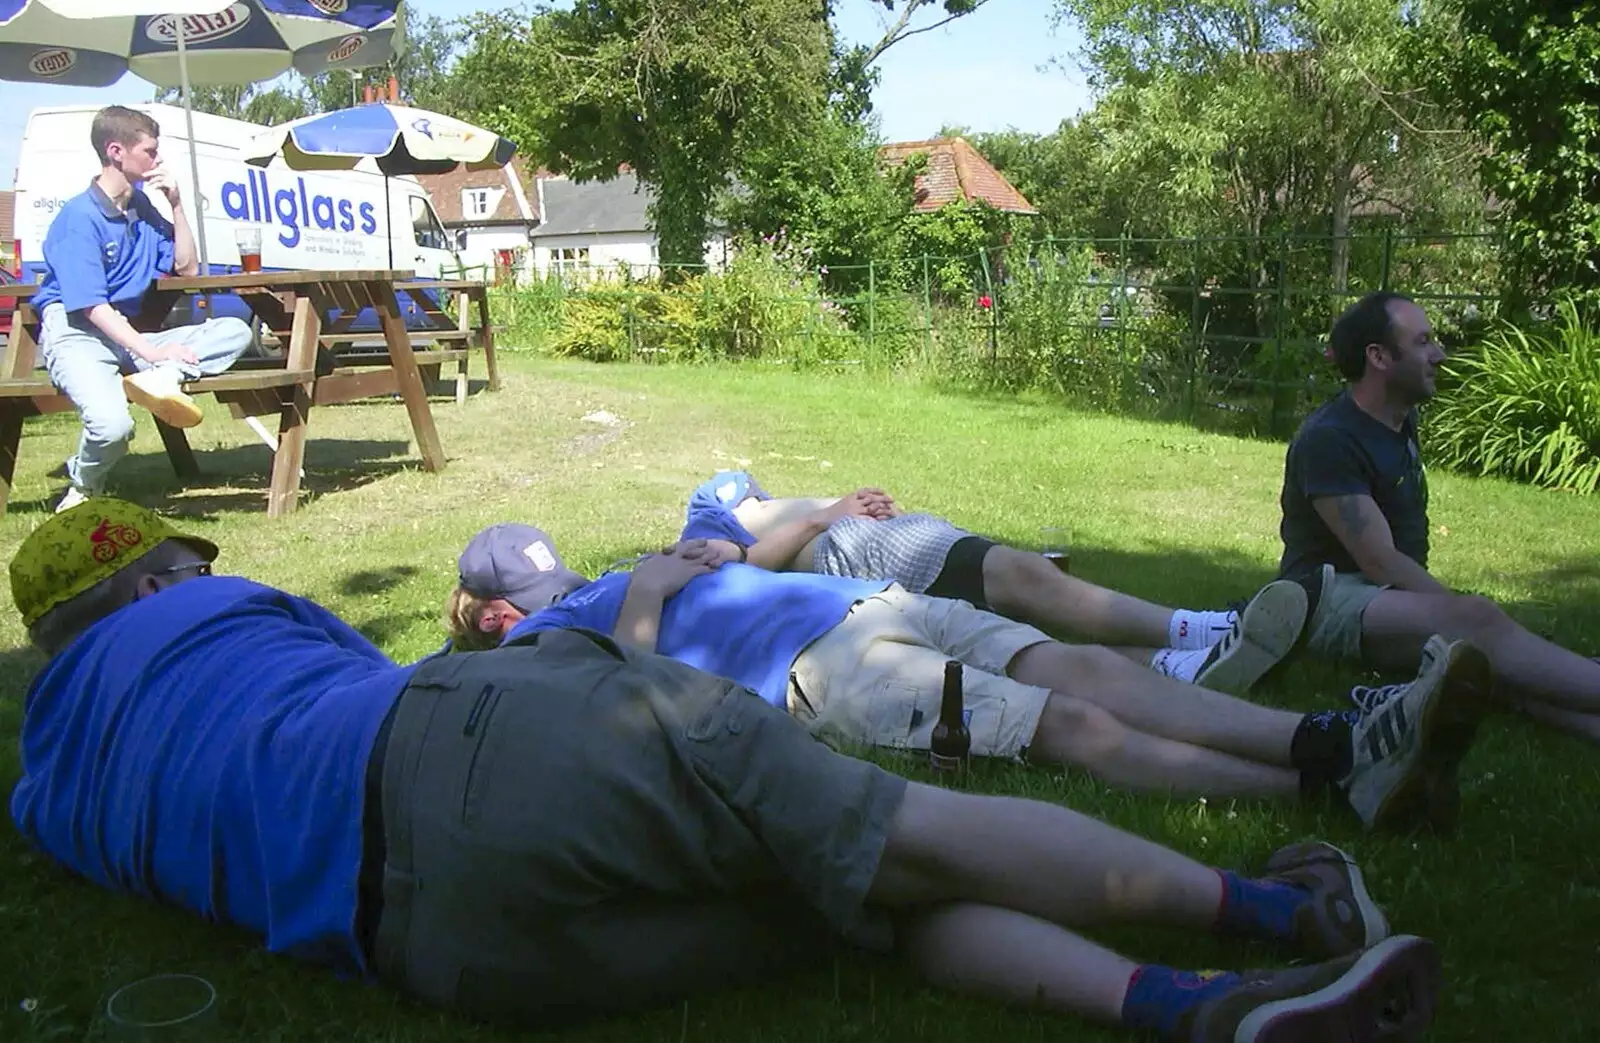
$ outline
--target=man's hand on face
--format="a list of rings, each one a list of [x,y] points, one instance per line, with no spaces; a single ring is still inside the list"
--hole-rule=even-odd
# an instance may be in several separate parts
[[[173,179],[164,166],[156,166],[147,175],[144,182],[147,193],[152,190],[161,192],[166,198],[170,206],[177,207],[180,203],[180,191],[178,183]]]
[[[714,571],[722,562],[707,559],[704,540],[691,540],[665,548],[661,553],[647,556],[634,567],[630,583],[640,585],[641,589],[658,595],[665,599],[677,593],[691,580]]]

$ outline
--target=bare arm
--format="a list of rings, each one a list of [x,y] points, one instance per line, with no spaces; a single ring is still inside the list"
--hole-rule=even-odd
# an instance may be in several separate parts
[[[794,563],[797,556],[810,542],[826,530],[830,523],[820,513],[780,526],[748,549],[748,563],[771,571],[785,571]]]
[[[1318,514],[1355,561],[1367,579],[1376,584],[1422,593],[1449,593],[1448,589],[1437,581],[1425,568],[1395,547],[1391,527],[1372,497],[1361,494],[1317,498],[1312,502]]]
[[[174,274],[182,276],[192,276],[198,273],[198,255],[192,230],[184,207],[180,201],[172,204],[172,219],[174,230]]]
[[[160,192],[165,196],[171,209],[174,240],[173,274],[183,276],[194,276],[198,271],[197,250],[189,221],[186,214],[178,185],[164,166],[158,166],[146,179],[146,189]]]
[[[661,617],[666,598],[661,591],[635,581],[630,581],[628,590],[618,616],[614,638],[621,643],[649,652],[654,652],[658,642]]]
[[[870,488],[861,489],[803,517],[774,529],[749,549],[748,563],[773,571],[784,571],[792,565],[800,552],[839,519],[850,516],[878,519],[889,517],[894,506],[892,498],[880,489]]]
[[[721,563],[703,554],[705,541],[689,541],[645,558],[636,567],[630,579],[627,592],[619,612],[613,637],[623,643],[651,653],[656,650],[665,601],[679,591],[691,580],[715,570]]]

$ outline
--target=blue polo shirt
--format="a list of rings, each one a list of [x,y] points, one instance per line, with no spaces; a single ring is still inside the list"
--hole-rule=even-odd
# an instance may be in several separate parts
[[[365,964],[355,931],[366,767],[380,728],[415,669],[398,666],[352,628],[312,602],[236,577],[203,577],[180,583],[126,606],[89,628],[48,664],[26,693],[21,730],[21,777],[11,795],[11,813],[19,829],[40,851],[96,884],[175,904],[211,920],[239,925],[264,937],[267,948],[353,971]]]
[[[47,269],[32,303],[41,310],[48,304],[60,302],[70,314],[108,302],[126,315],[138,314],[144,294],[155,279],[173,271],[175,235],[174,226],[156,210],[142,190],[134,189],[125,213],[92,181],[88,190],[67,201],[54,217],[41,248]]]
[[[801,573],[775,573],[745,564],[728,564],[692,580],[666,602],[658,632],[657,653],[740,683],[779,708],[786,708],[789,673],[794,660],[810,644],[844,620],[855,604],[887,589],[889,583]],[[552,606],[522,621],[506,636],[507,643],[546,629],[585,628],[613,635],[631,575],[615,572],[580,588]]]

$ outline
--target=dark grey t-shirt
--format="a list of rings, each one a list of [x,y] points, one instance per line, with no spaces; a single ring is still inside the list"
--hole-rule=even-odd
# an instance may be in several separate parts
[[[1362,493],[1372,497],[1389,523],[1396,547],[1426,569],[1428,556],[1427,482],[1417,440],[1417,415],[1413,409],[1398,432],[1364,412],[1345,391],[1313,412],[1304,422],[1287,450],[1284,482],[1280,500],[1283,515],[1280,531],[1284,546],[1279,573],[1285,576],[1304,575],[1328,561],[1340,572],[1358,572],[1360,568],[1314,508],[1314,499]]]

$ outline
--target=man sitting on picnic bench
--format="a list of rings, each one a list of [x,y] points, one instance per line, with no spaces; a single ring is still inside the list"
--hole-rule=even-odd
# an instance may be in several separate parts
[[[771,571],[722,558],[722,548],[708,541],[688,541],[663,553],[690,579],[665,590],[650,573],[612,572],[592,582],[564,566],[550,537],[532,526],[502,523],[479,532],[459,558],[459,582],[447,609],[447,625],[459,643],[500,634],[508,617],[526,615],[505,636],[509,642],[546,629],[577,627],[605,633],[740,683],[801,720],[814,735],[832,745],[926,750],[938,717],[946,662],[961,660],[972,755],[1076,765],[1119,787],[1220,797],[1332,797],[1350,806],[1370,829],[1406,827],[1426,821],[1449,830],[1458,809],[1457,766],[1470,745],[1488,683],[1483,657],[1467,643],[1438,644],[1411,684],[1369,701],[1366,710],[1301,714],[1264,707],[1153,673],[1102,647],[1059,644],[1037,629],[952,600],[911,594],[889,582]]]
[[[721,539],[749,549],[749,562],[771,569],[894,582],[911,593],[958,599],[1070,640],[1108,646],[1166,676],[1239,696],[1294,651],[1318,597],[1320,574],[1269,583],[1237,609],[1223,611],[1171,609],[1102,587],[1063,572],[1044,555],[999,544],[930,514],[904,512],[884,490],[867,487],[842,498],[772,498],[747,471],[723,471],[697,488],[690,497],[683,538]]]
[[[104,490],[109,471],[125,454],[134,429],[127,402],[136,401],[172,427],[191,427],[202,420],[202,410],[182,389],[182,380],[225,371],[249,346],[253,335],[247,323],[230,317],[144,334],[131,324],[152,281],[164,274],[194,275],[198,268],[195,244],[178,185],[158,159],[159,125],[148,114],[113,105],[96,113],[89,136],[103,167],[86,191],[68,200],[54,217],[41,248],[47,268],[33,302],[41,314],[41,351],[51,380],[77,407],[84,427],[76,453],[65,465],[70,486],[56,508],[63,511]],[[145,189],[160,191],[174,215],[169,222],[152,204]]]
[[[320,605],[243,579],[212,574],[217,548],[132,504],[98,497],[50,519],[25,540],[9,567],[13,597],[34,642],[53,657],[31,685],[22,710],[20,778],[10,800],[15,824],[41,852],[99,885],[138,894],[264,935],[267,948],[369,976],[471,1016],[545,1029],[555,1018],[665,1001],[707,988],[757,980],[826,959],[836,940],[899,953],[938,985],[1084,1016],[1190,1043],[1274,1043],[1313,1038],[1414,1039],[1430,1022],[1441,965],[1432,943],[1394,935],[1348,855],[1325,843],[1298,843],[1276,852],[1256,879],[1214,869],[1056,805],[917,785],[813,742],[789,716],[730,682],[586,631],[542,631],[498,649],[398,665]],[[1274,941],[1318,962],[1281,971],[1194,973],[1125,959],[1075,932],[1114,923],[1162,924]],[[680,555],[662,555],[641,564],[635,579],[669,594],[699,571]]]

